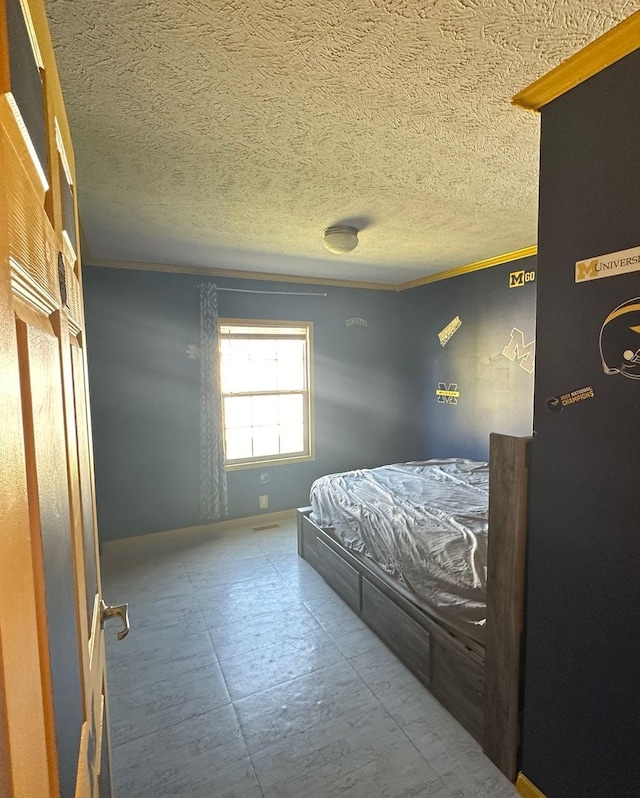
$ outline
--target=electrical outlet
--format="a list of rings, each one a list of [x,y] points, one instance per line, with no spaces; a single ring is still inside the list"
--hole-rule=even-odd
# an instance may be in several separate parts
[[[259,509],[268,509],[268,495],[260,495],[259,498]]]

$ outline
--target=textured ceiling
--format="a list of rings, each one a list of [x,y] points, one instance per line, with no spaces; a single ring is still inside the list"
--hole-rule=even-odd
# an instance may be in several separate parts
[[[510,106],[510,96],[637,10],[637,3],[615,0],[210,0],[45,0],[75,147],[81,219],[92,257],[397,283],[536,243],[538,117]],[[359,247],[347,256],[331,256],[321,244],[324,227],[349,222],[361,230]]]

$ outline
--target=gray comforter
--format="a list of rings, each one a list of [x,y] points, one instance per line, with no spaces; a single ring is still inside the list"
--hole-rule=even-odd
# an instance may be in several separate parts
[[[460,459],[449,459],[392,465],[325,476],[317,480],[311,488],[312,519],[320,526],[333,528],[336,536],[347,548],[370,559],[399,582],[417,603],[453,629],[482,644],[484,638],[488,494],[488,467],[486,463]]]

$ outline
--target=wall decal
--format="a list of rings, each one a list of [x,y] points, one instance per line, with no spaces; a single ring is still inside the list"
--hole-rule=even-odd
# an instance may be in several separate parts
[[[527,284],[534,282],[536,278],[536,272],[532,270],[528,271],[520,270],[509,273],[509,288],[521,287]]]
[[[438,333],[438,338],[442,347],[444,347],[462,324],[461,317],[457,316],[445,326],[445,328]]]
[[[366,327],[368,326],[367,320],[357,317],[353,317],[346,320],[345,324],[347,327],[355,325]]]
[[[599,336],[599,347],[602,365],[604,373],[608,375],[620,374],[625,377],[632,379],[640,379],[640,297],[636,297],[619,305],[608,314],[602,325]]]
[[[502,355],[512,361],[518,360],[518,365],[528,373],[533,373],[535,362],[535,339],[528,343],[525,343],[524,333],[520,329],[513,327],[511,333],[509,343],[503,348]]]
[[[633,272],[640,270],[640,247],[633,248],[595,257],[576,262],[575,267],[575,282],[578,283]]]
[[[584,400],[594,398],[594,392],[592,386],[585,386],[585,387],[568,392],[558,396],[548,399],[546,403],[548,408],[551,410],[559,411],[569,405],[575,404]]]
[[[436,391],[437,401],[440,403],[447,403],[453,405],[457,405],[460,394],[458,390],[458,385],[454,383],[447,385],[444,383],[438,383]]]
[[[199,347],[194,344],[189,344],[186,348],[186,352],[188,359],[194,360],[199,358]]]

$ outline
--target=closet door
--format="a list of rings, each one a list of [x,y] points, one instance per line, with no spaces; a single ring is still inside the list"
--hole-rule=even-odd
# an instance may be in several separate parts
[[[112,612],[102,604],[97,544],[92,459],[77,226],[73,156],[43,8],[40,0],[0,0],[0,317],[0,450],[0,505],[3,509],[0,543],[0,700],[0,780],[0,795],[77,798],[110,796],[108,712],[106,696],[103,622]]]

